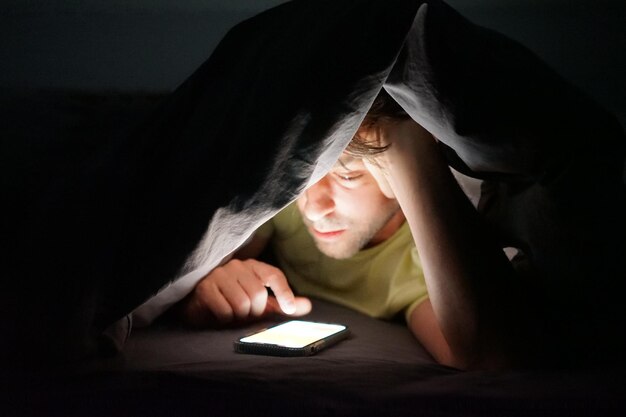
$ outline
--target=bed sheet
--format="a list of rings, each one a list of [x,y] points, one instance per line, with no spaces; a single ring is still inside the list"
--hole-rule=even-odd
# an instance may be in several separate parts
[[[216,330],[193,330],[165,320],[147,328],[134,330],[123,353],[113,358],[94,362],[77,376],[28,393],[28,405],[20,409],[29,415],[82,416],[335,416],[597,416],[620,415],[626,410],[624,397],[626,377],[619,369],[576,371],[551,371],[463,372],[436,364],[402,323],[376,320],[346,308],[314,299],[314,310],[306,319],[346,324],[351,330],[350,338],[311,357],[289,358],[239,354],[233,351],[233,342],[237,337],[282,320],[277,318],[239,328]]]

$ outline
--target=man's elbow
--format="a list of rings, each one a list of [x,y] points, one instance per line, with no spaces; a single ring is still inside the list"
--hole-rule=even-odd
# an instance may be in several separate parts
[[[457,349],[454,351],[449,348],[441,352],[432,353],[433,357],[439,364],[460,370],[466,371],[489,370],[504,370],[514,368],[514,361],[510,358],[500,352],[482,352],[471,349]]]

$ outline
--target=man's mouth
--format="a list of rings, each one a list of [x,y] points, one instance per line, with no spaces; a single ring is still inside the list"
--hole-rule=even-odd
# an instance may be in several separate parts
[[[334,239],[338,237],[345,232],[345,229],[336,230],[330,231],[320,231],[314,228],[311,228],[312,231],[315,237],[324,240],[330,240]]]

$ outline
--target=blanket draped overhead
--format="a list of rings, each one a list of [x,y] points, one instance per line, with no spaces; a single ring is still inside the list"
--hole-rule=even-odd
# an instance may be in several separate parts
[[[192,289],[197,280],[245,242],[254,230],[326,173],[349,142],[379,91],[384,88],[412,118],[437,137],[453,168],[484,181],[480,210],[486,227],[504,247],[516,247],[522,255],[518,264],[542,298],[536,303],[557,306],[554,320],[585,321],[583,306],[597,302],[596,313],[610,320],[624,317],[605,297],[616,276],[624,278],[624,193],[622,176],[625,144],[622,128],[611,116],[565,82],[524,47],[492,31],[473,25],[440,0],[295,1],[271,9],[237,25],[227,34],[207,61],[186,81],[132,135],[111,139],[100,147],[88,149],[70,163],[71,169],[58,169],[66,155],[57,143],[44,159],[53,170],[44,175],[37,156],[21,150],[21,166],[7,160],[5,183],[16,204],[10,221],[3,219],[12,248],[5,252],[11,278],[4,281],[5,308],[19,325],[4,320],[2,331],[17,340],[15,352],[27,345],[31,354],[39,341],[53,341],[58,353],[84,352],[94,345],[103,329],[133,311],[147,323]],[[37,252],[37,263],[27,257]]]

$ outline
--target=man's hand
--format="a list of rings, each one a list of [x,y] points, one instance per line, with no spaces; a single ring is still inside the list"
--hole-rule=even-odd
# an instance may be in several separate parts
[[[311,309],[311,303],[309,299],[302,297],[295,297],[289,286],[286,278],[281,270],[265,263],[251,259],[243,260],[233,259],[224,265],[216,268],[200,281],[193,292],[184,303],[182,307],[185,319],[192,325],[226,324],[244,322],[260,318],[268,314],[275,313],[299,316],[309,313]],[[268,294],[267,288],[272,290],[274,297]]]
[[[411,160],[410,166],[432,157],[432,153],[439,153],[434,139],[431,134],[418,124],[410,120],[399,122],[391,122],[384,125],[378,131],[360,131],[360,135],[366,137],[368,142],[375,143],[379,146],[390,146],[390,149],[369,159],[363,159],[365,166],[375,179],[384,195],[389,198],[396,198],[396,193],[401,190],[394,190],[394,182],[389,176],[395,159],[401,158]]]

